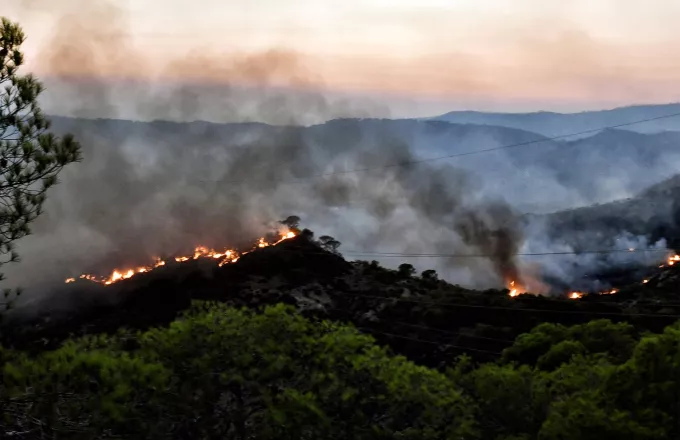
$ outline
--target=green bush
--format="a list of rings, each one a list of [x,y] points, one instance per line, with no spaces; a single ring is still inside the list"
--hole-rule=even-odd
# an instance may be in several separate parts
[[[14,412],[28,411],[10,428],[26,431],[38,428],[56,438],[94,438],[102,433],[130,438],[343,438],[369,439],[376,438],[471,438],[475,436],[471,404],[444,374],[414,364],[375,345],[373,339],[348,326],[306,320],[284,306],[269,307],[260,314],[213,304],[198,303],[182,318],[166,328],[159,328],[137,335],[138,348],[130,352],[123,351],[121,339],[130,336],[123,333],[110,338],[91,337],[67,343],[64,347],[33,359],[23,356],[4,365],[4,400]]]

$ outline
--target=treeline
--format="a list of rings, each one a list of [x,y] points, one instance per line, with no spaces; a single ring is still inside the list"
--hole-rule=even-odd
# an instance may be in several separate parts
[[[377,345],[372,337],[348,325],[306,318],[284,305],[269,306],[259,312],[206,302],[198,302],[169,326],[142,331],[120,330],[114,335],[93,335],[67,341],[61,348],[35,355],[13,350],[0,351],[2,372],[0,437],[70,439],[124,438],[129,439],[211,439],[215,438],[328,439],[663,439],[680,437],[680,325],[674,324],[660,334],[640,333],[629,324],[598,320],[570,327],[545,323],[520,336],[496,361],[479,363],[464,355],[454,359],[444,372],[420,366]]]

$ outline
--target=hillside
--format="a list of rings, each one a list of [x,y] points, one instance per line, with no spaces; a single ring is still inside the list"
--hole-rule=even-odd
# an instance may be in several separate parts
[[[237,306],[253,308],[280,303],[293,305],[306,315],[351,322],[369,332],[376,331],[375,337],[413,360],[433,366],[445,365],[457,355],[466,353],[483,360],[489,358],[486,352],[500,352],[518,335],[543,322],[567,324],[585,323],[597,316],[618,316],[640,328],[659,330],[674,319],[653,318],[655,314],[680,315],[680,306],[665,306],[669,294],[668,273],[663,284],[619,286],[621,292],[617,295],[596,296],[575,300],[564,297],[536,297],[529,294],[510,299],[507,290],[474,291],[439,280],[435,272],[417,276],[408,269],[397,271],[383,268],[376,262],[357,261],[348,263],[340,256],[326,251],[304,235],[272,247],[258,250],[234,263],[218,268],[211,259],[191,261],[165,267],[106,286],[84,280],[55,289],[55,295],[46,298],[42,304],[34,304],[10,314],[4,334],[6,345],[43,350],[57,345],[70,335],[110,332],[122,327],[146,328],[166,324],[194,300],[214,300]],[[438,342],[439,347],[408,341],[410,337]],[[672,273],[671,281],[677,278],[675,266],[662,271]],[[40,316],[33,316],[31,310],[44,310]],[[641,312],[650,313],[650,318],[635,316]],[[6,330],[23,328],[19,335]],[[51,304],[68,304],[63,310]]]
[[[475,124],[499,126],[521,129],[539,133],[545,136],[560,136],[640,120],[647,119],[680,112],[680,103],[657,105],[639,105],[596,111],[587,111],[576,113],[539,112],[525,113],[496,113],[490,112],[456,111],[433,117],[428,119],[465,124]],[[648,133],[670,130],[680,130],[680,117],[674,117],[629,126],[625,129]]]
[[[13,436],[16,431],[37,440],[50,431],[54,438],[96,439],[108,433],[130,439],[202,438],[206,436],[237,438],[362,438],[367,440],[404,437],[403,432],[420,439],[462,438],[472,440],[528,438],[590,438],[588,431],[620,439],[627,430],[662,432],[661,438],[672,438],[678,431],[671,419],[675,407],[654,390],[677,385],[677,325],[680,303],[674,301],[680,279],[680,267],[651,268],[647,283],[635,282],[610,295],[586,295],[579,299],[541,297],[525,294],[511,298],[506,290],[473,291],[441,281],[432,270],[417,276],[409,265],[391,271],[374,262],[347,262],[339,254],[323,249],[308,230],[297,237],[249,253],[234,263],[220,267],[210,258],[165,266],[107,286],[79,280],[44,304],[69,300],[70,308],[37,317],[18,309],[0,326],[0,357],[5,373],[0,384],[0,403],[9,418],[0,419],[0,436]],[[642,409],[651,410],[669,422],[649,421]],[[626,414],[626,428],[613,422]],[[583,406],[596,414],[585,421]]]
[[[605,242],[625,231],[635,235],[643,235],[654,241],[661,239],[666,239],[671,247],[677,248],[680,244],[680,204],[680,177],[676,175],[644,190],[633,197],[603,204],[556,212],[545,216],[551,235],[555,237],[565,235],[565,231],[570,231],[575,235],[580,232],[580,240],[583,244],[596,236],[600,243]]]

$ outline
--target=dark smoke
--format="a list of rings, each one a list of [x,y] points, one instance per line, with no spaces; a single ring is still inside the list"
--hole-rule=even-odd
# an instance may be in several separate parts
[[[116,118],[130,108],[150,119],[241,121],[262,120],[281,125],[153,122],[146,124],[117,120],[77,120],[55,117],[55,130],[74,132],[84,147],[85,161],[64,171],[60,185],[49,194],[45,215],[35,224],[33,236],[21,241],[19,249],[25,261],[7,269],[11,282],[22,285],[50,281],[57,282],[83,272],[100,272],[124,265],[146,263],[153,256],[184,252],[199,244],[209,246],[240,245],[264,234],[284,213],[300,214],[305,226],[341,239],[344,250],[460,254],[489,254],[489,258],[423,260],[422,268],[435,267],[457,283],[484,287],[499,286],[506,277],[518,278],[518,269],[513,257],[524,241],[516,212],[502,200],[484,198],[479,180],[471,173],[444,163],[427,163],[399,168],[387,165],[412,161],[416,157],[410,145],[388,132],[378,120],[368,124],[356,119],[338,119],[322,126],[300,126],[345,115],[370,116],[376,112],[362,103],[331,100],[316,90],[323,84],[294,52],[278,49],[252,55],[208,54],[179,56],[162,71],[184,81],[174,84],[164,80],[154,87],[129,77],[150,71],[150,62],[124,39],[105,36],[129,32],[126,13],[107,2],[63,2],[26,1],[27,8],[39,7],[60,17],[53,37],[38,56],[45,70],[54,74],[48,96],[50,105],[58,104],[58,113],[79,117],[95,115]],[[344,171],[375,167],[370,171],[353,173]]]

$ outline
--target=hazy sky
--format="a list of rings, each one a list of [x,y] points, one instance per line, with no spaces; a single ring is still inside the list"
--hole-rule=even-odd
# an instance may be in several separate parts
[[[179,76],[167,64],[189,56],[215,60],[231,58],[238,54],[276,49],[293,52],[308,78],[332,91],[377,96],[394,106],[395,115],[430,114],[461,108],[505,111],[546,110],[569,111],[639,103],[680,101],[680,0],[193,0],[0,0],[0,13],[20,21],[29,37],[25,48],[31,68],[43,75],[96,75],[151,78],[162,82],[166,76]],[[96,70],[77,62],[65,70],[44,62],[44,52],[51,43],[54,33],[75,20],[86,30],[71,39],[72,52],[88,47],[101,58]],[[223,82],[224,69],[211,67],[196,62],[194,81]],[[116,45],[115,55],[93,46],[93,42]]]

